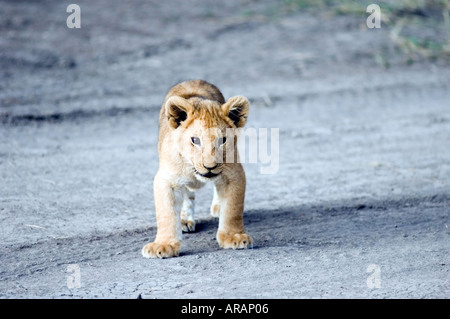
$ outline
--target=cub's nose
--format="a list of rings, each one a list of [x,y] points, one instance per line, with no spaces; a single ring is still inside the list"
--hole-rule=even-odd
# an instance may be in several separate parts
[[[210,171],[214,169],[219,165],[217,164],[216,164],[213,166],[208,166],[204,164],[203,163],[203,167],[206,169],[210,170]]]

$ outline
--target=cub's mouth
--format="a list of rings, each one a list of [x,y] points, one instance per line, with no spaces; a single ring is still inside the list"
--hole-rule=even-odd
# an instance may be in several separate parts
[[[221,174],[221,172],[217,173],[217,174],[210,172],[205,173],[203,174],[201,173],[196,170],[195,169],[195,173],[200,176],[207,178],[212,178],[217,176]]]

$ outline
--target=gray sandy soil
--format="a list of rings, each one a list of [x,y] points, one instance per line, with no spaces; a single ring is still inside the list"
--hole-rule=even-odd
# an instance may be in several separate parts
[[[314,14],[300,11],[288,14],[280,9],[280,3],[265,1],[229,1],[223,2],[189,1],[80,1],[82,29],[69,29],[66,25],[68,3],[57,1],[1,1],[0,11],[0,298],[448,298],[450,294],[450,72],[448,63],[438,60],[409,64],[390,39],[387,28],[367,29],[364,16]],[[275,163],[245,163],[247,182],[244,225],[255,241],[254,250],[221,250],[215,240],[217,221],[208,214],[213,188],[209,184],[198,193],[196,201],[197,232],[185,234],[179,258],[156,260],[143,258],[139,250],[156,235],[152,184],[158,161],[156,145],[159,107],[168,89],[177,82],[199,77],[217,85],[227,98],[241,93],[251,100],[248,128],[279,131],[279,164],[275,174],[261,174],[261,169]],[[390,68],[383,68],[374,57],[381,52],[390,62]]]

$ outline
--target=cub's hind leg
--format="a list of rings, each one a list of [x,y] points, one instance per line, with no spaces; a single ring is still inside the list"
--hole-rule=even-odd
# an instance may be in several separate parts
[[[194,219],[195,207],[194,203],[195,199],[195,193],[185,188],[183,192],[183,201],[181,211],[181,221],[182,231],[185,232],[194,232],[196,224]]]
[[[219,218],[221,206],[220,199],[219,195],[217,191],[216,185],[214,185],[214,190],[212,204],[211,202],[210,214],[214,217]]]

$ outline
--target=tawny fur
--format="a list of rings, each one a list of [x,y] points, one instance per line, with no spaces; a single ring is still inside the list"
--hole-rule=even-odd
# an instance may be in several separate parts
[[[157,234],[154,242],[146,244],[142,250],[143,256],[160,258],[178,256],[180,251],[182,236],[182,231],[195,231],[194,208],[194,192],[210,181],[214,183],[214,196],[211,208],[211,214],[219,219],[219,225],[216,237],[220,247],[236,249],[252,247],[254,241],[244,230],[243,215],[246,180],[242,165],[237,160],[236,135],[232,134],[233,130],[241,128],[245,125],[249,110],[249,102],[244,96],[235,96],[226,101],[220,91],[213,85],[201,80],[185,81],[173,87],[165,97],[160,113],[158,149],[159,157],[159,168],[154,180],[154,194],[157,224]],[[232,154],[230,161],[226,154]]]

